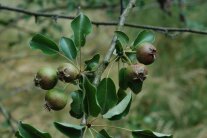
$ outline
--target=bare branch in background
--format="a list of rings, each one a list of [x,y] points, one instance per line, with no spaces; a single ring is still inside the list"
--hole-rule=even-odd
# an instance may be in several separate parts
[[[124,9],[124,1],[122,0],[120,0],[120,15],[123,13]]]
[[[124,23],[124,26],[132,28],[146,29],[150,30],[159,31],[165,33],[177,32],[190,33],[205,35],[207,35],[207,31],[198,30],[187,28],[180,28],[164,27],[156,26],[144,25],[134,24]],[[0,5],[0,10],[5,10],[9,11],[22,13],[25,14],[36,17],[41,17],[54,18],[54,17],[58,19],[66,19],[71,20],[75,18],[75,16],[69,16],[54,14],[44,13],[38,12],[34,12],[26,10],[25,10],[18,8],[11,7]],[[96,21],[92,21],[92,24],[98,26],[117,26],[119,23],[115,21],[103,22]]]
[[[11,114],[8,112],[7,111],[1,103],[0,104],[0,112],[3,116],[7,122],[10,127],[13,134],[15,134],[16,131],[14,126],[12,122],[13,119],[12,118]]]

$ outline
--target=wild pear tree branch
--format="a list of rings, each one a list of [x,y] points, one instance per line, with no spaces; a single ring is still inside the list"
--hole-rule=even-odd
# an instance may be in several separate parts
[[[115,46],[117,38],[115,35],[114,35],[110,46],[105,56],[104,60],[100,65],[97,71],[96,72],[96,76],[93,83],[96,85],[98,85],[99,82],[104,71],[108,65],[111,57],[112,57],[113,51],[115,50]],[[136,0],[130,0],[128,5],[127,6],[124,10],[120,17],[117,29],[117,31],[120,31],[124,25],[126,18],[128,15],[130,11],[134,6],[136,2]]]
[[[98,5],[94,6],[90,5],[81,5],[82,9],[87,10],[105,9],[115,8],[118,7],[118,4],[109,4],[111,5],[104,3],[102,5]],[[26,16],[27,18],[27,14],[25,14],[23,15],[13,19],[8,20],[6,23],[5,25],[4,23],[5,29],[4,27],[1,31],[0,29],[0,34],[2,33],[10,27],[15,27],[15,26],[17,23],[18,22],[25,19]],[[43,13],[48,12],[53,12],[59,10],[64,10],[68,8],[68,5],[66,4],[62,4],[64,5],[55,5],[55,7],[50,7],[43,9],[37,11]],[[76,8],[79,5],[75,5]],[[17,29],[19,28],[14,28]]]
[[[133,28],[144,29],[152,30],[162,32],[167,34],[168,33],[176,32],[187,33],[192,33],[196,34],[207,35],[207,31],[198,30],[194,29],[186,28],[166,27],[156,26],[146,25],[136,24],[124,23],[124,26],[127,27]],[[55,20],[60,19],[62,19],[71,20],[75,18],[75,16],[68,16],[56,14],[45,13],[39,12],[34,12],[18,8],[11,7],[2,5],[0,3],[0,11],[3,10],[13,12],[23,13],[24,14],[36,17],[40,17],[51,18]],[[98,26],[116,26],[120,23],[119,22],[113,21],[104,22],[96,21],[92,21],[92,24]]]
[[[120,0],[120,14],[122,14],[124,9],[124,1],[122,0]]]
[[[15,133],[16,131],[14,126],[13,125],[11,116],[5,109],[1,103],[0,104],[0,112],[4,117],[7,121],[11,129],[12,133]]]

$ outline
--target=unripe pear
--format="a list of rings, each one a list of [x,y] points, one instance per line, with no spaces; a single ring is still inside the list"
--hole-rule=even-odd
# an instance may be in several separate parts
[[[128,82],[132,82],[138,80],[143,82],[146,78],[148,73],[148,71],[145,65],[144,64],[136,63],[138,64],[131,65],[127,67],[126,72],[127,80]]]
[[[57,70],[58,70],[57,75],[58,75],[58,79],[60,80],[68,83],[73,81],[73,80],[77,79],[79,75],[79,71],[78,70],[73,64],[69,63],[64,63],[60,65]]]
[[[138,94],[142,89],[143,81],[146,79],[148,72],[145,65],[139,63],[137,64],[128,66],[126,70],[126,76],[127,86],[136,94]]]
[[[54,68],[48,67],[43,67],[45,68],[41,68],[37,73],[34,79],[35,86],[40,87],[45,90],[49,90],[53,88],[57,83],[58,79],[57,80],[57,75],[56,70],[52,69]]]
[[[68,98],[68,95],[64,93],[64,92],[57,89],[53,89],[51,90],[50,90],[46,93],[45,98],[47,108],[57,111],[62,109],[66,106]]]
[[[156,58],[157,49],[156,51],[156,49],[152,44],[148,43],[144,43],[140,45],[137,50],[136,53],[137,60],[141,63],[146,64],[144,65],[148,65],[154,62]]]

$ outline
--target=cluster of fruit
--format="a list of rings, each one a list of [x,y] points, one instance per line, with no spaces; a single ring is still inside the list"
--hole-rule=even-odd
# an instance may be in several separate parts
[[[77,79],[78,79],[79,75],[80,74],[78,69],[72,64],[68,63],[64,63],[58,67],[57,70],[54,69],[50,67],[44,67],[39,70],[36,75],[34,79],[35,86],[39,87],[45,90],[50,90],[45,93],[45,100],[46,102],[45,107],[50,111],[51,109],[57,111],[62,109],[66,106],[67,102],[68,96],[65,92],[59,89],[55,88],[54,88],[59,80],[65,82],[65,83],[69,83]]]
[[[69,63],[65,63],[61,65],[56,70],[50,67],[45,67],[40,69],[37,73],[34,79],[35,86],[39,87],[45,90],[50,90],[46,92],[45,97],[46,104],[45,105],[48,110],[59,110],[63,109],[66,105],[67,103],[68,95],[63,91],[59,89],[55,88],[54,88],[59,80],[64,82],[66,83],[70,83],[79,78],[80,78],[80,71],[73,64]],[[146,77],[148,73],[147,69],[145,65],[148,65],[154,62],[156,55],[156,49],[152,44],[148,43],[144,43],[140,45],[136,51],[137,61],[138,59],[139,63],[133,64],[125,68],[122,68],[120,72],[124,71],[124,76],[120,79],[119,83],[121,88],[125,90],[129,87],[133,92],[137,94],[141,91],[140,86],[146,78]]]
[[[145,79],[146,79],[148,72],[148,71],[145,65],[149,65],[153,63],[155,60],[157,52],[155,47],[150,43],[143,43],[137,48],[136,53],[137,61],[138,59],[139,63],[133,64],[121,69],[120,72],[121,75],[118,76],[122,78],[120,79],[119,80],[119,84],[120,88],[124,89],[124,90],[128,88],[128,87],[136,94],[140,92],[141,90],[142,84]]]

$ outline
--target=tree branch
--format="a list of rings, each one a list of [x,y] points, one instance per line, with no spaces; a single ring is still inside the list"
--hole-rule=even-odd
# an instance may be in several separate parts
[[[91,10],[102,9],[113,8],[113,9],[117,7],[119,5],[117,4],[103,4],[101,5],[94,6],[88,5],[82,5],[82,8],[85,10]],[[45,12],[52,12],[58,10],[64,10],[68,8],[68,5],[64,4],[65,5],[58,5],[57,7],[57,5],[54,7],[50,7],[43,9],[39,10],[38,12],[44,13]],[[6,22],[8,23],[3,26],[9,27],[13,25],[16,25],[18,21],[22,20],[28,15],[26,14],[23,15],[18,17],[14,19],[11,19]],[[4,32],[7,29],[5,28],[2,30],[0,30],[0,34]]]
[[[177,32],[190,33],[205,35],[207,35],[207,31],[198,30],[187,28],[178,28],[154,26],[148,25],[144,25],[134,24],[124,23],[124,26],[132,28],[145,29],[151,30],[158,31],[165,33]],[[39,16],[48,18],[59,19],[67,19],[71,20],[75,18],[75,16],[68,16],[56,14],[43,13],[39,12],[34,12],[26,10],[25,10],[18,8],[11,7],[0,5],[0,10],[4,10],[8,11],[17,12],[25,14],[36,17],[40,17]],[[98,26],[117,26],[119,23],[115,21],[103,22],[96,21],[92,21],[92,24]]]
[[[114,34],[111,44],[111,45],[106,54],[104,59],[103,63],[101,63],[97,71],[96,70],[96,75],[93,83],[96,85],[98,85],[99,82],[104,71],[108,65],[111,57],[112,57],[113,52],[115,49],[115,47],[117,38]],[[130,0],[128,5],[127,6],[124,10],[120,17],[117,29],[117,31],[120,31],[124,25],[126,18],[132,8],[133,8],[136,1],[137,0]]]
[[[2,104],[0,102],[0,112],[4,117],[8,123],[11,128],[13,134],[14,133],[16,132],[15,128],[12,123],[12,119],[10,114],[6,111]]]
[[[120,0],[120,14],[122,14],[124,10],[124,4],[123,0]]]

